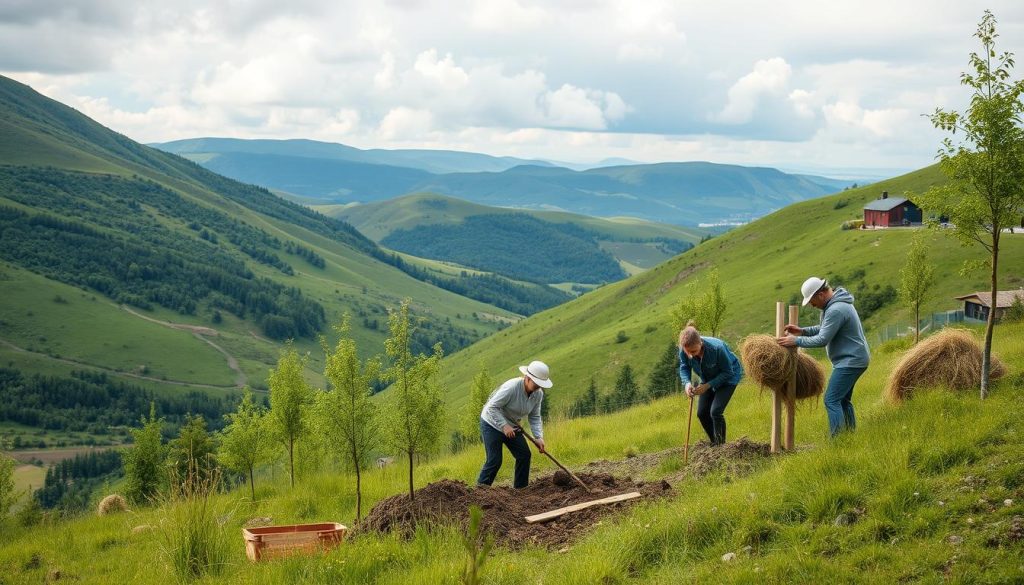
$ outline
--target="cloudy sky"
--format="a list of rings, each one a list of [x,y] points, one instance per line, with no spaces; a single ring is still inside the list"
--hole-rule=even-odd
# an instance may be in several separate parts
[[[367,148],[441,148],[581,162],[621,157],[639,161],[695,160],[764,165],[817,172],[913,169],[932,163],[941,137],[923,115],[939,107],[963,108],[968,96],[958,81],[978,43],[971,37],[985,8],[991,8],[999,21],[1000,49],[1024,53],[1024,3],[1017,1],[809,1],[485,0],[463,1],[395,0],[371,2],[304,0],[0,0],[0,71],[140,142],[154,142],[201,136],[317,139]]]

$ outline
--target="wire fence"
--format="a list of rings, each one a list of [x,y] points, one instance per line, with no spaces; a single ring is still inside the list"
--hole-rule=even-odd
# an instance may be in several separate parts
[[[920,330],[922,335],[940,330],[945,327],[967,321],[963,310],[953,310],[944,312],[934,313],[920,321]],[[877,331],[877,335],[879,343],[914,335],[915,329],[913,322],[898,322],[883,327]]]

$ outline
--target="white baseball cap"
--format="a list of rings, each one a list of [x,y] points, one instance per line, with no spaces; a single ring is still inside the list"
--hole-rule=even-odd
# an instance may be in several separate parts
[[[827,281],[817,277],[811,277],[804,281],[801,287],[801,292],[803,296],[803,301],[802,305],[805,306],[809,303],[812,296],[827,285]]]
[[[553,384],[549,377],[549,367],[543,362],[534,360],[527,366],[519,366],[519,370],[542,388],[551,388]]]

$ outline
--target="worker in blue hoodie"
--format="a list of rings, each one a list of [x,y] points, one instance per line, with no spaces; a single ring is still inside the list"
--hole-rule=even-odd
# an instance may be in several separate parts
[[[679,335],[679,374],[687,395],[691,398],[698,396],[697,416],[712,445],[723,445],[726,439],[726,425],[724,411],[743,375],[743,369],[738,359],[725,342],[714,337],[701,336],[691,320]],[[699,377],[702,383],[696,386],[692,384],[691,378],[694,373]]]
[[[855,429],[855,416],[851,399],[855,384],[868,367],[870,356],[868,346],[859,316],[853,304],[855,298],[841,286],[833,290],[825,280],[817,277],[810,277],[802,284],[803,306],[809,304],[822,311],[820,326],[802,327],[788,324],[785,328],[786,335],[777,339],[782,347],[825,347],[833,368],[824,397],[824,403],[828,418],[831,436],[835,436],[843,429]]]

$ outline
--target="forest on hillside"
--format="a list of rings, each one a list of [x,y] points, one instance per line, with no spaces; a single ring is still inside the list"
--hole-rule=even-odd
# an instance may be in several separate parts
[[[490,214],[470,216],[460,223],[451,225],[423,225],[410,229],[395,230],[380,242],[393,249],[423,257],[450,261],[477,269],[493,272],[513,278],[541,283],[577,282],[595,284],[619,280],[627,276],[613,256],[598,246],[596,235],[572,224],[553,224],[522,213],[510,214]]]

